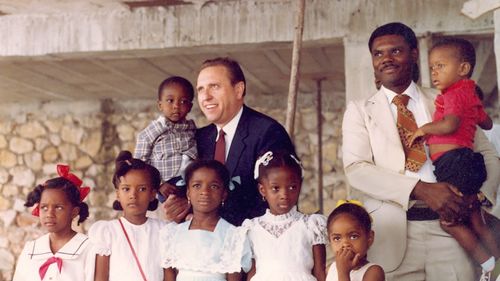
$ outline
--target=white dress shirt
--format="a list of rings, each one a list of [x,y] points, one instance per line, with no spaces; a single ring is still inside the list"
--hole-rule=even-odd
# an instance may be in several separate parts
[[[233,138],[234,138],[238,124],[242,114],[243,109],[243,105],[238,112],[232,120],[230,121],[222,128],[225,133],[225,159],[227,159]],[[219,135],[219,134],[221,127],[217,126],[217,130],[218,134],[216,140],[217,141],[220,136]]]

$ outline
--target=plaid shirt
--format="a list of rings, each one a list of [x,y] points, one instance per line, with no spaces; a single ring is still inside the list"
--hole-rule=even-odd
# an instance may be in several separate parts
[[[142,160],[152,165],[158,169],[164,181],[168,180],[180,174],[180,171],[183,155],[187,156],[191,159],[197,159],[197,150],[194,136],[196,129],[195,123],[191,120],[187,120],[176,123],[167,120],[164,116],[160,116],[159,118],[151,122],[152,123],[139,133],[135,149],[134,157]]]

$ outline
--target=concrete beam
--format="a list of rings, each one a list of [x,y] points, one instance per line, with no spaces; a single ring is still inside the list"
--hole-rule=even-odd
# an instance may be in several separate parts
[[[290,12],[293,0],[272,1],[266,0],[236,0],[232,1],[207,1],[201,4],[160,7],[137,8],[131,11],[124,8],[108,9],[104,11],[92,10],[88,12],[60,14],[22,14],[0,16],[0,56],[42,56],[50,54],[69,56],[80,53],[93,53],[148,50],[155,51],[168,48],[184,48],[206,46],[218,46],[224,48],[231,45],[260,44],[268,42],[292,42],[294,34],[294,14]],[[492,32],[493,28],[492,14],[487,14],[474,21],[461,14],[460,9],[465,0],[423,0],[419,1],[393,0],[368,1],[364,0],[309,0],[306,7],[303,43],[314,41],[342,40],[345,35],[358,37],[365,40],[375,27],[390,21],[403,21],[413,28],[419,34],[429,31],[454,34],[470,34]]]

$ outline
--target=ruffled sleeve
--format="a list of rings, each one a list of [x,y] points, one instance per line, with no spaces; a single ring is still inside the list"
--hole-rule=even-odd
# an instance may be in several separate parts
[[[97,255],[106,256],[112,255],[111,254],[112,237],[111,230],[111,225],[112,221],[97,221],[91,226],[89,230],[88,235],[94,247],[94,249]]]
[[[175,266],[173,264],[174,260],[174,246],[173,248],[174,242],[178,228],[178,223],[172,222],[166,225],[161,229],[159,237],[160,253],[161,256],[160,261],[160,266],[164,268],[171,268]]]
[[[254,248],[253,244],[251,230],[255,227],[256,219],[245,219],[242,224],[241,227],[245,229],[246,229],[247,237],[247,241],[250,248],[250,255],[251,253],[250,259],[250,263],[252,258],[256,258],[254,256],[253,248]]]
[[[244,227],[236,227],[232,226],[232,227],[228,229],[221,253],[220,267],[218,271],[221,272],[233,273],[234,272],[240,272],[242,268],[246,273],[250,270],[252,263],[252,255],[249,241],[247,235],[248,228]]]
[[[313,245],[322,244],[327,244],[328,241],[326,231],[326,217],[322,215],[318,214],[314,214],[306,216],[306,221],[307,227],[311,232]]]

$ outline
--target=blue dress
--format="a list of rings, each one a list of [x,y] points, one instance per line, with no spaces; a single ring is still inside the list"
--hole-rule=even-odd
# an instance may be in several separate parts
[[[246,237],[246,229],[240,227],[236,227],[221,218],[218,222],[213,232],[198,229],[194,230],[189,229],[191,220],[180,224],[171,223],[163,227],[160,233],[161,266],[164,268],[174,268],[178,270],[176,281],[226,281],[226,273],[234,273],[243,270],[248,271],[251,267],[251,252],[249,243]]]

